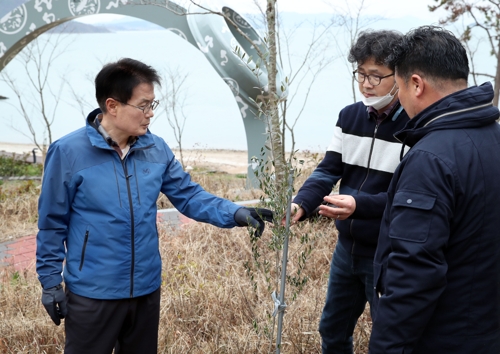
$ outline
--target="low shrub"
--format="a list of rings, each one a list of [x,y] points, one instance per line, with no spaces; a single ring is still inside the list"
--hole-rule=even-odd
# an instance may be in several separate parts
[[[19,176],[41,176],[43,171],[43,166],[40,164],[34,164],[25,162],[24,159],[19,159],[15,157],[0,156],[0,176],[6,177]]]

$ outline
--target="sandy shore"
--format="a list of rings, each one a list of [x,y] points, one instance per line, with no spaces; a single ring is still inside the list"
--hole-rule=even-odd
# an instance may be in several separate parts
[[[1,151],[18,154],[31,154],[33,149],[37,146],[33,144],[26,144],[6,143],[0,142],[0,151]]]
[[[213,170],[226,172],[232,174],[247,174],[247,151],[237,150],[202,149],[194,149],[190,150],[183,150],[184,165],[194,167],[198,166],[211,169]],[[177,159],[181,160],[179,151],[174,149]]]
[[[247,173],[247,152],[239,150],[200,149],[191,149],[187,150],[183,150],[183,158],[186,165],[194,167],[202,167],[212,170],[221,171],[232,174],[243,174]],[[27,144],[5,143],[0,142],[0,152],[13,153],[21,155],[25,154],[31,156],[33,149],[37,147],[32,144]],[[173,150],[179,160],[181,158],[178,150]],[[41,156],[38,150],[37,154],[40,158]]]
[[[215,171],[219,171],[234,174],[247,174],[247,151],[239,150],[211,149],[187,149],[183,151],[183,158],[186,166],[197,167]],[[32,155],[32,150],[37,147],[32,144],[28,144],[6,143],[0,142],[0,154],[4,153],[10,155],[13,153],[21,155],[25,154],[30,158]],[[314,162],[311,158],[312,154],[306,154],[299,152],[297,157],[304,159],[310,164],[316,165],[319,161]],[[172,149],[178,160],[180,160],[180,154],[178,150]],[[41,155],[40,151],[36,151],[37,156],[37,161],[41,161]]]

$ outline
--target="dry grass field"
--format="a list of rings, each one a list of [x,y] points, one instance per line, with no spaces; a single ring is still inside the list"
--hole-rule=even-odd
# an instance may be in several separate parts
[[[206,224],[192,223],[174,232],[165,227],[161,231],[161,250],[163,262],[163,276],[161,314],[159,336],[159,353],[275,353],[275,347],[264,329],[273,325],[269,315],[274,308],[263,278],[256,279],[259,285],[255,292],[242,264],[252,257],[247,229],[222,230]],[[20,274],[9,273],[4,268],[1,272],[0,293],[0,353],[61,353],[64,341],[63,328],[54,326],[39,301],[40,287],[35,275],[31,271]],[[324,222],[317,224],[303,223],[300,232],[315,232],[320,234],[305,270],[309,278],[308,284],[294,302],[287,296],[287,308],[284,318],[282,353],[320,353],[320,340],[317,328],[325,296],[331,251],[335,243],[335,231],[331,223]],[[367,310],[357,326],[355,338],[355,353],[366,353],[371,324]],[[290,255],[295,254],[300,246],[296,239],[291,242]],[[259,242],[267,242],[271,232],[267,229]]]
[[[37,222],[38,218],[37,203],[40,190],[39,187],[40,181],[13,181],[11,182],[6,182],[0,185],[0,242],[10,241],[23,236],[32,235],[37,232]]]
[[[275,353],[275,343],[270,337],[273,328],[273,303],[263,274],[257,274],[255,288],[246,272],[244,264],[253,258],[248,232],[245,228],[223,229],[200,223],[190,223],[179,229],[173,229],[167,225],[159,225],[163,272],[161,312],[159,336],[159,353]],[[320,340],[317,328],[326,292],[330,258],[336,242],[336,232],[334,224],[328,220],[321,220],[313,223],[305,222],[293,227],[296,235],[291,241],[290,252],[292,260],[301,250],[300,236],[304,234],[314,235],[313,248],[303,272],[309,278],[305,288],[292,300],[292,289],[285,291],[287,308],[285,312],[281,353],[321,353]],[[57,327],[53,324],[40,303],[40,286],[34,272],[15,273],[6,268],[0,268],[0,353],[62,353],[64,342],[63,326]],[[4,197],[0,201],[0,241],[36,232],[36,205],[39,190],[36,183],[19,182],[15,184],[4,183],[0,192]],[[193,178],[214,194],[234,200],[257,199],[261,191],[245,189],[245,179],[238,175],[223,173],[208,173],[200,164],[193,172]],[[359,322],[355,335],[355,354],[367,353],[367,345],[370,333],[371,321],[367,310]],[[263,256],[271,260],[275,259],[275,254],[265,249],[272,235],[269,226],[258,242],[262,244]],[[169,207],[168,200],[159,198],[159,207]],[[300,186],[308,172],[295,182]],[[294,263],[290,262],[289,271],[294,272]]]

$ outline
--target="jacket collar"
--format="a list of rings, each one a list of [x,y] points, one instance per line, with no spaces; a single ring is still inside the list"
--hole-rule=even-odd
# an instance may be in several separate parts
[[[424,136],[431,131],[446,129],[459,129],[479,127],[484,126],[496,121],[499,117],[499,112],[498,108],[492,105],[492,101],[494,93],[491,84],[488,82],[480,86],[476,86],[470,87],[447,96],[436,102],[418,114],[406,124],[405,128],[395,134],[395,137],[405,145],[412,147]]]
[[[107,134],[103,134],[98,131],[100,125],[94,122],[98,115],[103,112],[98,108],[88,114],[86,121],[86,128],[87,134],[92,145],[99,148],[106,149],[113,149],[112,145],[113,141]],[[131,150],[141,149],[148,148],[154,145],[154,141],[153,137],[151,133],[148,128],[147,134],[137,137],[131,145]]]
[[[390,116],[392,121],[396,121],[397,119],[400,115],[404,108],[401,105],[399,100],[396,100],[393,104],[388,107],[385,111],[380,114],[380,117],[384,117],[382,118],[384,119]],[[378,113],[373,107],[369,106],[366,109],[368,114],[367,117],[369,119],[377,119],[377,117],[379,117]]]

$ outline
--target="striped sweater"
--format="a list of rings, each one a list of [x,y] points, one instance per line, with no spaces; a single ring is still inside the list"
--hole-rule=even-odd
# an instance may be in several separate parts
[[[373,258],[376,249],[381,219],[387,199],[387,190],[393,174],[400,160],[402,144],[394,138],[394,133],[402,129],[409,120],[407,115],[398,102],[387,116],[379,125],[373,115],[368,114],[366,106],[360,101],[344,108],[339,115],[332,140],[322,161],[300,189],[294,201],[304,209],[307,215],[311,214],[323,201],[323,197],[330,194],[334,186],[341,179],[339,193],[351,195],[356,199],[356,209],[349,219],[336,221],[336,225],[339,232],[339,241],[354,255]]]

